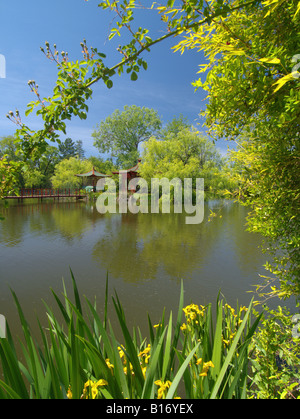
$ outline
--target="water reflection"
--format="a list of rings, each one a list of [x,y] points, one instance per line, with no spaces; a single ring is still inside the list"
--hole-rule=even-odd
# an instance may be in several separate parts
[[[116,218],[111,218],[106,225],[106,233],[95,245],[93,251],[93,258],[100,264],[104,265],[113,276],[122,276],[125,281],[136,282],[157,278],[159,272],[167,273],[172,278],[185,277],[190,274],[209,251],[212,241],[212,232],[205,234],[205,227],[201,224],[195,228],[185,224],[185,214],[141,214],[137,215],[129,214],[123,214]]]
[[[10,204],[5,221],[0,223],[0,313],[14,318],[15,310],[12,305],[9,286],[18,294],[26,312],[30,312],[34,309],[45,311],[40,299],[50,300],[49,287],[61,292],[61,278],[69,279],[69,266],[74,272],[80,290],[92,300],[96,294],[100,309],[104,296],[106,274],[108,270],[111,290],[116,289],[127,312],[128,317],[134,322],[145,316],[145,312],[161,313],[163,307],[177,309],[181,277],[184,281],[185,296],[188,303],[191,299],[200,304],[214,302],[219,289],[235,304],[236,299],[246,305],[252,297],[247,294],[251,286],[259,282],[258,272],[264,273],[262,266],[266,258],[258,248],[261,241],[260,236],[244,231],[246,209],[236,204],[227,202],[220,210],[221,218],[217,217],[208,223],[209,208],[216,212],[220,209],[221,202],[211,202],[205,204],[205,221],[198,225],[185,225],[185,214],[99,214],[93,205],[81,202],[31,202]]]
[[[25,258],[39,256],[33,253],[37,251],[32,240],[41,241],[44,237],[43,248],[52,258],[54,248],[63,246],[65,253],[72,246],[72,254],[66,262],[70,265],[84,254],[104,270],[109,271],[112,276],[120,278],[127,282],[137,283],[141,281],[155,279],[160,275],[167,276],[172,279],[189,278],[194,272],[207,264],[213,254],[217,265],[237,263],[243,271],[253,272],[253,266],[261,262],[261,255],[257,249],[260,242],[259,236],[244,232],[245,216],[245,209],[230,202],[221,203],[216,201],[206,204],[206,218],[203,223],[196,225],[185,224],[185,214],[99,214],[94,206],[90,204],[69,202],[20,204],[12,206],[6,213],[6,221],[0,225],[1,246],[12,248],[26,245]],[[211,222],[207,221],[209,210],[217,211],[221,207],[222,218],[216,217]]]

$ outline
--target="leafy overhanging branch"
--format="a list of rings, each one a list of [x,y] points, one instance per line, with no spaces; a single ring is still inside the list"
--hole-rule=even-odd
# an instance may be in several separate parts
[[[147,35],[149,31],[140,27],[135,32],[132,28],[133,12],[137,6],[135,0],[125,0],[123,3],[107,0],[98,4],[103,9],[109,9],[115,12],[118,18],[116,28],[111,28],[110,40],[124,28],[130,33],[131,39],[128,44],[118,48],[123,57],[121,61],[110,67],[106,66],[104,62],[106,56],[95,48],[88,48],[85,39],[81,44],[83,56],[83,60],[70,61],[67,53],[63,51],[59,53],[55,44],[53,51],[48,42],[44,43],[47,49],[41,48],[42,52],[52,61],[56,63],[58,70],[58,76],[53,92],[53,96],[42,99],[39,93],[39,87],[33,79],[28,82],[31,91],[36,95],[37,99],[29,103],[25,113],[26,117],[37,108],[36,115],[41,116],[43,120],[44,126],[41,130],[32,130],[23,122],[18,111],[14,113],[10,111],[7,117],[18,126],[15,135],[16,141],[25,158],[34,155],[39,156],[47,146],[47,141],[59,142],[59,131],[66,133],[66,120],[70,120],[73,115],[86,120],[88,109],[87,101],[92,97],[92,86],[101,80],[111,89],[113,85],[112,77],[117,73],[121,75],[125,69],[133,81],[137,80],[140,68],[147,69],[147,63],[141,56],[144,51],[148,51],[157,44],[191,29],[196,31],[202,25],[210,22],[217,17],[225,15],[256,1],[246,2],[232,8],[224,1],[212,1],[205,3],[201,1],[181,1],[181,8],[174,8],[174,0],[169,0],[166,6],[157,6],[153,4],[151,8],[156,9],[160,15],[163,22],[167,23],[167,33],[157,39],[152,39]]]

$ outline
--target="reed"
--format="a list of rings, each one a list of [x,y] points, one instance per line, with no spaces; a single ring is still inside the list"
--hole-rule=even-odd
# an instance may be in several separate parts
[[[60,325],[52,310],[45,304],[48,321],[48,326],[46,330],[39,325],[42,345],[38,343],[31,332],[17,297],[12,290],[12,295],[17,307],[24,336],[21,346],[22,352],[22,363],[18,358],[14,342],[8,324],[6,338],[0,339],[0,358],[2,373],[0,384],[0,399],[74,399],[87,398],[134,399],[211,398],[246,398],[249,344],[261,317],[251,323],[252,300],[248,308],[238,306],[235,310],[218,297],[214,317],[211,303],[205,307],[192,304],[184,307],[182,283],[176,319],[171,311],[167,319],[164,309],[159,325],[153,325],[148,314],[149,333],[147,337],[143,337],[138,326],[131,334],[128,328],[123,308],[117,294],[111,298],[122,333],[122,339],[118,339],[107,316],[108,302],[108,279],[106,285],[104,320],[99,317],[96,307],[86,297],[84,306],[79,294],[74,276],[71,270],[73,289],[73,303],[68,296],[63,282],[63,296],[59,297],[52,289],[53,295],[63,319]]]

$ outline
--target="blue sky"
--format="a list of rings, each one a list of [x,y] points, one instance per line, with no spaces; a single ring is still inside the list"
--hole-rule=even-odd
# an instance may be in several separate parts
[[[85,37],[88,46],[96,47],[107,55],[107,63],[114,64],[120,61],[120,57],[116,49],[121,40],[116,36],[111,42],[107,40],[111,23],[114,15],[99,8],[97,0],[26,0],[0,0],[0,54],[6,58],[6,78],[0,78],[0,137],[13,134],[16,126],[6,118],[7,111],[18,109],[24,122],[34,130],[41,127],[41,120],[33,114],[26,118],[24,114],[28,103],[35,99],[27,84],[28,80],[35,80],[39,87],[41,96],[50,96],[56,79],[57,70],[56,65],[48,60],[40,50],[47,40],[51,45],[56,44],[59,51],[67,51],[71,60],[82,59],[80,43]],[[82,140],[86,155],[99,155],[97,149],[93,147],[92,133],[99,122],[109,116],[116,109],[122,110],[125,105],[145,106],[156,110],[164,124],[181,114],[201,130],[203,122],[199,117],[199,113],[205,106],[205,92],[200,90],[196,92],[191,82],[197,78],[198,66],[204,62],[203,55],[195,51],[190,51],[183,54],[171,52],[171,46],[177,42],[173,38],[155,46],[150,53],[145,53],[148,63],[148,70],[140,72],[139,79],[133,83],[127,75],[113,76],[114,87],[110,90],[100,81],[94,88],[93,98],[88,102],[89,108],[88,118],[83,121],[75,117],[67,123],[67,136],[75,140]],[[155,11],[139,11],[137,25],[152,28],[149,35],[153,38],[164,34],[164,26]],[[227,149],[228,143],[220,141],[216,146],[224,153]],[[62,133],[61,139],[66,138]]]

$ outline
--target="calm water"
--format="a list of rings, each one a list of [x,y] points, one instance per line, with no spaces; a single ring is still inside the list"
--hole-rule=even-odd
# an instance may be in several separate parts
[[[112,296],[116,290],[122,303],[129,324],[146,327],[148,311],[153,322],[159,321],[163,308],[177,312],[181,278],[184,282],[185,304],[192,302],[199,304],[214,303],[220,289],[229,303],[235,304],[237,299],[242,304],[248,304],[252,296],[249,292],[260,281],[259,274],[266,274],[262,265],[267,260],[258,247],[262,239],[257,235],[245,231],[246,209],[236,204],[227,202],[220,212],[221,218],[216,218],[207,223],[210,208],[216,212],[222,203],[216,201],[207,203],[205,207],[205,221],[198,225],[186,225],[184,214],[99,214],[94,205],[81,202],[26,202],[21,204],[13,203],[5,213],[6,220],[0,223],[0,313],[5,315],[13,331],[18,330],[16,309],[11,295],[10,287],[16,292],[27,318],[32,324],[36,324],[36,313],[43,323],[45,310],[42,300],[55,307],[50,287],[60,294],[62,290],[62,277],[71,291],[69,267],[73,270],[80,292],[93,301],[96,295],[99,313],[102,312],[107,271],[109,276],[109,292]],[[113,320],[113,308],[111,314]]]

